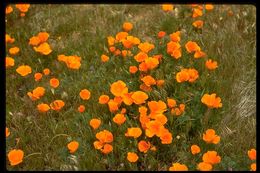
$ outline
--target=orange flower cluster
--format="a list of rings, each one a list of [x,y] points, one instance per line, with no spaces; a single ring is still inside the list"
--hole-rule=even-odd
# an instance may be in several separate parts
[[[204,153],[202,158],[203,162],[201,162],[197,165],[197,169],[201,171],[211,171],[213,169],[213,165],[220,163],[221,159],[221,158],[216,151],[209,151],[206,153]]]
[[[45,88],[41,87],[39,87],[35,88],[32,92],[27,92],[27,94],[31,99],[32,100],[34,101],[40,99],[45,93]]]
[[[70,56],[66,56],[62,54],[63,55],[58,55],[58,61],[65,62],[68,68],[75,70],[78,70],[80,68],[81,64],[81,57],[75,56],[77,55]]]
[[[181,46],[179,42],[180,42],[180,33],[182,32],[178,31],[176,32],[175,32],[171,34],[170,33],[170,37],[171,41],[167,43],[167,53],[172,57],[176,59],[179,59],[182,55]]]
[[[107,154],[111,152],[112,152],[113,148],[114,147],[110,144],[109,143],[113,142],[113,134],[107,130],[104,130],[99,132],[96,134],[96,138],[99,139],[93,143],[95,148],[96,149],[101,151],[102,153]]]
[[[21,12],[20,15],[22,17],[24,17],[26,13],[26,11],[27,13],[30,6],[30,4],[16,4],[15,7]]]
[[[47,42],[48,38],[49,38],[49,34],[46,32],[41,32],[36,36],[31,37],[29,41],[29,45],[35,46],[33,48],[35,51],[40,53],[44,55],[49,55],[52,51],[51,47],[50,46]]]
[[[204,94],[202,98],[201,97],[201,102],[206,105],[209,107],[207,108],[221,108],[222,106],[221,99],[220,97],[216,97],[216,94],[214,93],[212,94]]]
[[[197,43],[192,41],[188,41],[185,45],[185,47],[188,53],[196,52],[194,54],[194,58],[196,59],[201,58],[206,56],[206,53],[202,51],[200,47]]]
[[[171,114],[177,116],[181,115],[183,113],[185,109],[185,104],[182,103],[177,106],[176,101],[177,100],[169,98],[167,100],[167,104],[168,106],[171,110]]]
[[[256,155],[256,149],[252,148],[250,151],[249,149],[247,153],[249,158],[251,161],[256,161],[256,157],[257,153]],[[256,171],[256,163],[252,163],[250,166],[250,171]]]
[[[176,80],[179,84],[180,83],[187,81],[191,83],[195,82],[199,76],[199,74],[197,70],[193,68],[186,69],[184,68],[182,69],[181,70],[181,71],[176,74]]]
[[[9,34],[5,34],[5,42],[8,43],[14,43],[15,39],[10,36]]]

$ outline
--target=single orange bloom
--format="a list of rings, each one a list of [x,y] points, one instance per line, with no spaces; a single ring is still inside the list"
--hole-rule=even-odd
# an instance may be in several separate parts
[[[183,112],[184,112],[185,108],[185,104],[180,104],[179,107],[180,111]]]
[[[152,137],[155,135],[159,137],[160,137],[161,133],[163,130],[164,129],[165,129],[163,125],[161,125],[163,124],[155,120],[153,120],[146,123],[147,130],[146,128],[145,132],[146,136],[151,138]]]
[[[108,104],[110,112],[113,112],[117,111],[119,107],[118,108],[118,103],[115,101],[111,99],[111,100],[108,101]]]
[[[21,13],[22,12],[24,13],[27,12],[30,6],[30,4],[16,4],[15,7],[19,9]]]
[[[101,120],[94,118],[95,119],[91,119],[89,123],[90,125],[94,130],[98,128],[101,124]]]
[[[29,41],[29,45],[36,46],[41,42],[39,38],[36,36],[34,36],[30,38]]]
[[[144,152],[145,153],[149,150],[151,146],[150,142],[147,142],[143,140],[141,140],[138,144],[138,148],[140,152]]]
[[[119,80],[118,81],[113,83],[114,84],[111,84],[110,88],[110,92],[115,96],[119,96],[117,97],[124,95],[122,94],[128,93],[128,89],[126,85],[123,81]]]
[[[182,52],[181,49],[176,49],[178,50],[174,50],[171,55],[171,57],[176,58],[174,59],[178,59],[182,56]]]
[[[222,106],[221,99],[220,97],[216,97],[216,94],[214,93],[210,95],[208,94],[204,94],[202,98],[201,97],[201,102],[206,105],[210,108],[221,108]]]
[[[184,164],[177,163],[173,163],[171,167],[170,166],[169,171],[188,171],[188,167]]]
[[[112,46],[110,48],[109,46],[109,51],[113,53],[116,49],[116,47]]]
[[[109,99],[109,96],[105,95],[101,95],[99,98],[99,102],[100,104],[104,104],[108,103]]]
[[[35,73],[34,77],[35,79],[35,81],[39,81],[42,77],[42,73]]]
[[[205,64],[206,68],[210,70],[215,70],[218,66],[217,61],[212,61],[212,59],[210,59],[206,61]]]
[[[57,78],[54,78],[50,79],[49,83],[50,81],[50,86],[53,88],[57,88],[58,87],[60,83],[58,79]]]
[[[13,47],[9,49],[9,53],[13,55],[15,55],[21,50],[17,47]]]
[[[42,104],[38,104],[37,107],[37,109],[41,112],[47,112],[50,108],[48,104],[40,103]]]
[[[101,131],[96,134],[96,138],[102,143],[109,143],[113,142],[113,135],[110,131],[106,130],[102,130],[104,131]]]
[[[176,101],[173,99],[168,98],[167,100],[167,104],[169,108],[172,108],[176,106]]]
[[[163,31],[159,31],[157,36],[159,37],[157,38],[161,38],[160,39],[164,37],[166,34],[167,33]]]
[[[142,81],[146,84],[145,85],[149,87],[153,85],[156,85],[156,81],[152,76],[148,75],[144,77],[140,80]]]
[[[203,162],[201,162],[197,165],[197,169],[201,171],[211,171],[212,169],[213,168],[211,164]]]
[[[89,100],[91,96],[91,94],[89,90],[85,89],[83,89],[82,91],[81,89],[79,96],[80,94],[81,99],[85,100]]]
[[[204,22],[201,20],[197,20],[193,22],[192,25],[197,28],[201,29],[203,26]]]
[[[47,55],[51,53],[52,52],[51,48],[49,44],[45,42],[45,43],[40,44],[38,47],[33,47],[35,51],[40,53],[44,55]]]
[[[163,11],[168,12],[168,11],[172,11],[174,7],[174,5],[170,4],[163,4],[162,7]]]
[[[158,87],[162,87],[164,85],[165,81],[163,80],[158,80],[157,79],[156,84]]]
[[[126,118],[124,114],[116,114],[113,119],[113,123],[114,122],[119,125],[123,124],[126,120]]]
[[[67,147],[70,153],[75,153],[73,152],[77,151],[78,147],[79,147],[79,143],[76,141],[71,141],[71,142],[67,144]]]
[[[128,35],[128,33],[126,32],[119,32],[118,34],[117,32],[116,39],[116,40],[121,41],[127,37]]]
[[[32,72],[31,67],[27,65],[23,65],[19,66],[16,70],[16,72],[20,74],[20,75],[24,77],[25,76],[26,76]]]
[[[8,6],[7,6],[5,10],[5,14],[8,14],[12,12],[13,10],[13,9],[10,5]]]
[[[46,68],[43,70],[43,74],[45,75],[49,75],[50,73],[50,69]]]
[[[127,50],[122,50],[121,52],[123,57],[126,57],[127,55]]]
[[[131,29],[132,31],[133,25],[129,22],[125,22],[123,25],[123,30],[127,32],[129,32]]]
[[[158,102],[156,101],[152,101],[148,102],[148,106],[150,110],[150,114],[149,116],[154,119],[157,117],[155,116],[162,114],[166,111],[167,107],[165,103],[163,101],[159,100]]]
[[[103,148],[100,149],[102,153],[107,154],[113,151],[113,146],[109,144],[104,144]]]
[[[122,101],[123,103],[123,98],[119,96],[115,96],[113,100],[119,105],[121,105]]]
[[[206,133],[203,134],[203,139],[206,143],[210,143],[217,144],[220,142],[220,138],[219,136],[215,134],[215,130],[213,129],[208,129],[207,128]]]
[[[188,81],[192,83],[193,81],[194,83],[195,79],[196,81],[199,76],[199,74],[197,70],[195,69],[190,69],[192,68],[188,69],[189,78]]]
[[[200,51],[200,48],[197,43],[192,41],[188,41],[185,45],[185,47],[189,54],[190,53],[197,51]]]
[[[81,113],[85,111],[85,106],[84,105],[80,105],[78,108],[78,111]]]
[[[161,143],[164,144],[171,144],[172,142],[172,135],[169,131],[169,130],[164,128],[160,131],[160,135]]]
[[[135,66],[130,66],[129,68],[129,72],[133,74],[135,74],[138,70],[139,69]]]
[[[145,59],[145,63],[148,69],[152,70],[153,69],[157,67],[159,63],[159,60],[157,58],[151,57],[149,57]]]
[[[67,67],[71,69],[78,70],[80,68],[81,64],[80,60],[81,62],[81,57],[75,56],[67,56],[65,63],[66,63]]]
[[[62,100],[57,100],[53,101],[50,105],[51,109],[58,111],[61,110],[62,106],[63,108],[65,104]]]
[[[38,99],[40,99],[40,97],[42,97],[45,93],[45,88],[41,87],[39,87],[35,88],[32,92],[28,92],[27,95],[34,101]]]
[[[107,62],[109,59],[109,57],[103,54],[102,56],[101,54],[101,61],[103,62]]]
[[[198,8],[194,8],[193,11],[192,17],[195,18],[203,15],[203,11],[202,10]]]
[[[121,109],[121,114],[124,114],[128,111],[124,108]]]
[[[6,136],[7,138],[10,134],[9,128],[6,127],[5,134],[6,132]]]
[[[151,44],[147,42],[143,43],[140,43],[138,46],[139,49],[143,52],[147,53],[151,51],[151,50],[155,48],[154,44]]]
[[[148,58],[148,57],[147,53],[143,52],[139,52],[138,54],[134,56],[134,58],[137,62],[141,62],[146,61],[144,60]]]
[[[181,45],[177,42],[171,41],[167,43],[167,53],[169,54],[173,54],[174,52],[175,51],[181,48]]]
[[[139,70],[145,72],[149,71],[148,70],[148,65],[144,62],[143,62],[139,64]]]
[[[131,127],[133,128],[128,128],[126,133],[125,134],[126,137],[131,137],[138,138],[140,135],[141,137],[142,131],[139,127]]]
[[[138,104],[146,103],[144,102],[148,99],[148,95],[145,93],[141,91],[137,91],[133,93],[131,97],[133,99],[134,103],[140,105]]]
[[[5,63],[6,67],[6,68],[11,67],[15,65],[15,60],[14,59],[10,57],[6,57]]]
[[[107,41],[109,46],[113,46],[115,43],[115,38],[111,36],[109,36],[108,38],[107,36]]]
[[[121,53],[122,52],[118,49],[117,49],[113,52],[115,56],[119,56]]]
[[[200,153],[200,151],[201,151],[199,146],[197,145],[192,145],[191,148],[191,153],[194,155]]]
[[[250,171],[256,171],[256,163],[252,163],[250,166],[251,170],[250,168]]]
[[[254,149],[252,149],[248,151],[248,157],[252,160],[256,160],[256,150]]]
[[[200,51],[196,51],[194,55],[194,58],[198,59],[199,58],[205,57],[206,55],[206,53],[205,52],[198,50]]]
[[[14,38],[10,38],[12,37],[8,34],[5,34],[5,42],[8,43],[12,43],[16,40]]]
[[[176,31],[178,32],[175,32],[171,34],[170,33],[170,37],[171,41],[175,42],[179,42],[180,40],[180,31]]]
[[[209,11],[212,10],[213,10],[214,6],[211,4],[206,4],[205,7],[205,9]]]
[[[176,81],[179,83],[184,82],[189,80],[189,74],[187,69],[182,69],[181,71],[176,74]]]
[[[152,91],[152,87],[148,86],[144,83],[142,84],[141,84],[139,88],[144,91],[148,92]]]
[[[24,152],[22,150],[18,149],[19,150],[14,149],[12,150],[8,153],[8,158],[10,162],[11,166],[14,166],[19,164],[22,163],[24,155]]]
[[[217,155],[217,152],[215,151],[209,151],[206,153],[204,153],[202,158],[203,162],[208,163],[212,165],[219,163],[220,163],[221,159],[221,157]]]
[[[49,36],[50,35],[46,32],[39,32],[37,36],[40,41],[40,43],[46,42],[48,40]]]
[[[103,148],[104,145],[105,144],[99,141],[95,141],[93,144],[95,149],[98,149],[99,150]]]
[[[133,162],[132,163],[137,161],[139,157],[138,156],[136,153],[132,152],[128,152],[127,155],[127,159],[129,162]]]
[[[182,111],[178,108],[172,108],[171,113],[172,114],[176,115],[177,116],[178,116],[182,114]]]

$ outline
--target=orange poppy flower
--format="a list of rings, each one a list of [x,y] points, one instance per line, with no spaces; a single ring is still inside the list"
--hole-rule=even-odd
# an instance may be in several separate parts
[[[149,87],[153,85],[156,85],[156,81],[152,76],[148,75],[146,76],[142,78],[141,77],[141,82],[142,80],[145,84],[145,85]]]
[[[180,40],[180,33],[182,32],[178,31],[176,32],[175,32],[171,34],[170,33],[170,37],[171,41],[175,42],[179,42]]]
[[[113,123],[114,122],[119,125],[123,124],[126,120],[126,118],[124,114],[116,114],[113,119]]]
[[[111,99],[108,101],[108,104],[110,112],[114,112],[118,110],[119,106],[118,108],[118,103],[115,101]]]
[[[163,4],[162,7],[163,11],[168,12],[168,11],[172,11],[174,7],[172,4]]]
[[[195,18],[203,15],[203,11],[202,10],[198,8],[194,8],[193,11],[192,17]]]
[[[164,37],[166,34],[167,33],[163,31],[159,31],[157,36],[159,37],[157,38],[161,38],[160,39]]]
[[[143,52],[139,52],[138,54],[134,56],[134,58],[137,62],[141,62],[146,61],[144,60],[148,58],[148,57],[147,53]]]
[[[10,38],[12,37],[8,34],[5,34],[5,42],[8,43],[12,43],[16,40],[14,38]]]
[[[85,89],[83,89],[82,91],[81,89],[79,96],[80,94],[81,99],[85,100],[89,100],[91,96],[91,94],[89,90]]]
[[[193,22],[192,25],[197,28],[199,28],[199,29],[203,27],[203,23],[205,23],[201,20],[197,20]]]
[[[39,81],[42,77],[42,73],[35,73],[34,77],[35,79],[35,81]]]
[[[219,136],[215,134],[215,130],[213,129],[208,129],[207,128],[206,133],[203,134],[203,139],[206,143],[210,143],[217,144],[220,142],[220,138]]]
[[[169,108],[172,108],[176,106],[176,101],[173,99],[168,98],[167,100],[167,104]]]
[[[192,145],[191,148],[191,153],[194,155],[200,153],[200,151],[201,151],[199,146],[197,145]]]
[[[81,62],[81,57],[75,56],[76,55],[72,56],[67,56],[66,61],[65,62],[68,68],[76,70],[80,68],[81,64],[80,60]]]
[[[76,141],[71,141],[71,142],[67,144],[67,147],[70,153],[72,153],[76,152],[79,146],[79,143]]]
[[[27,95],[34,101],[38,99],[40,99],[40,97],[42,97],[45,93],[45,89],[42,87],[39,87],[35,88],[32,92],[28,92]]]
[[[171,41],[167,43],[167,53],[171,55],[171,54],[175,53],[173,52],[181,48],[181,45],[177,42]]]
[[[182,69],[181,71],[176,74],[176,81],[179,83],[186,81],[190,80],[189,79],[189,74],[187,69]]]
[[[162,128],[161,132],[160,130],[160,135],[161,143],[164,144],[171,144],[172,142],[172,135],[169,131],[168,129],[164,128]]]
[[[61,100],[57,100],[53,101],[50,105],[51,109],[58,111],[62,109],[63,106],[64,108],[65,103]]]
[[[183,112],[184,112],[185,108],[185,104],[180,104],[179,107],[180,111]]]
[[[6,127],[5,134],[6,132],[6,136],[7,138],[10,134],[9,128]]]
[[[161,130],[162,132],[164,128],[165,129],[163,125],[161,125],[163,124],[155,120],[153,120],[146,123],[147,130],[146,128],[145,132],[146,136],[151,138],[152,137],[155,135],[159,137],[160,137],[161,133]]]
[[[162,87],[164,85],[165,81],[163,80],[158,80],[157,79],[156,84],[158,87]]]
[[[148,65],[144,62],[143,62],[139,64],[139,70],[145,72],[149,71],[148,70]]]
[[[100,104],[104,104],[108,103],[109,99],[109,96],[105,95],[101,95],[99,98],[99,102]]]
[[[122,94],[128,93],[128,89],[126,85],[123,81],[119,80],[116,82],[112,83],[110,87],[110,92],[115,96],[119,96],[117,97],[124,95]]]
[[[15,65],[15,60],[14,59],[10,57],[6,57],[5,63],[6,67],[7,68],[11,67]]]
[[[43,74],[45,75],[49,75],[50,73],[50,69],[46,68],[43,70]]]
[[[38,38],[40,37],[34,36],[30,38],[29,41],[29,45],[36,46],[39,44],[40,44],[41,40]]]
[[[248,151],[248,157],[252,160],[256,160],[256,150],[254,149],[252,149]]]
[[[213,61],[210,59],[206,61],[205,64],[206,68],[210,70],[213,70],[217,68],[218,66],[217,61]]]
[[[103,62],[107,62],[109,59],[109,57],[103,54],[102,56],[101,54],[101,61]]]
[[[138,156],[136,153],[132,152],[128,152],[127,155],[127,159],[128,161],[133,163],[137,161],[139,157]]]
[[[94,118],[95,119],[91,119],[89,123],[91,127],[95,130],[95,129],[99,128],[99,127],[101,124],[101,120]]]
[[[113,151],[113,146],[109,144],[104,144],[103,148],[100,149],[102,153],[107,154]]]
[[[50,108],[48,104],[40,103],[42,104],[38,104],[37,107],[37,109],[41,112],[47,112]]]
[[[128,35],[128,33],[126,32],[120,32],[116,34],[116,39],[117,41],[121,41],[127,37]]]
[[[185,47],[187,51],[187,52],[191,53],[196,51],[200,51],[200,48],[197,43],[192,41],[188,41],[185,45]]]
[[[17,47],[13,47],[9,49],[9,53],[12,55],[17,55],[15,54],[19,53],[20,49]]]
[[[112,46],[110,48],[109,46],[109,51],[113,53],[116,49],[116,47]]]
[[[126,133],[125,134],[126,137],[131,137],[138,138],[140,135],[141,137],[142,131],[139,127],[131,127],[133,128],[128,128]]]
[[[206,55],[206,53],[205,52],[198,50],[200,51],[196,51],[194,55],[194,58],[198,59],[199,58],[205,57]]]
[[[133,26],[133,24],[129,22],[125,22],[123,25],[123,30],[127,32],[130,32],[128,31],[132,30]]]
[[[105,144],[99,141],[95,141],[93,144],[95,149],[96,149],[100,150],[104,145]]]
[[[134,103],[140,105],[138,104],[146,103],[144,102],[148,99],[148,95],[145,93],[141,91],[137,91],[133,93],[131,97],[133,99]]]
[[[149,85],[148,87],[144,82],[143,84],[141,84],[139,88],[144,91],[148,92],[152,91],[152,89]]]
[[[135,66],[130,66],[129,68],[129,72],[133,74],[135,74],[138,70],[139,69]]]
[[[156,118],[156,116],[162,114],[166,111],[167,107],[165,103],[163,101],[159,100],[158,102],[156,101],[152,101],[148,102],[148,106],[150,110],[150,115],[148,115],[152,118]]]
[[[250,171],[256,171],[256,163],[252,163],[250,166],[251,170],[250,168]]]
[[[205,7],[205,9],[209,11],[212,10],[213,10],[214,6],[211,4],[206,4]]]
[[[45,42],[45,43],[40,44],[38,47],[33,47],[35,51],[40,53],[44,55],[48,55],[52,52],[51,48],[49,44]]]
[[[50,35],[46,32],[39,32],[37,36],[39,38],[40,42],[41,43],[46,42],[48,40],[49,36]]]
[[[109,143],[113,142],[113,135],[110,131],[106,130],[102,130],[104,131],[101,131],[96,134],[96,138],[102,143]]]
[[[177,163],[173,163],[171,167],[170,166],[169,171],[188,171],[188,167],[184,164]]]
[[[216,97],[216,95],[214,92],[213,94],[209,95],[211,94],[204,94],[202,98],[201,97],[201,102],[206,105],[210,108],[218,108],[222,107],[221,99],[220,97]]]
[[[140,43],[138,46],[139,49],[143,52],[147,53],[151,51],[151,50],[155,48],[154,44],[151,44],[147,42],[143,43]]]
[[[108,37],[107,38],[108,46],[113,46],[115,44],[115,40],[116,41],[114,37],[110,36]]]
[[[124,114],[128,111],[124,108],[121,109],[121,114]]]
[[[142,152],[146,153],[150,148],[151,146],[150,142],[147,142],[143,140],[141,140],[140,142],[139,140],[138,147],[139,151]]]
[[[213,168],[211,164],[203,162],[201,162],[197,165],[197,169],[201,171],[211,171],[212,169]]]
[[[151,57],[149,57],[145,59],[145,63],[148,69],[152,70],[153,69],[157,67],[159,63],[159,60],[157,58]]]
[[[24,13],[27,12],[30,6],[30,4],[16,4],[15,7],[19,9],[21,13],[22,12]]]
[[[116,56],[119,56],[121,53],[122,52],[118,49],[117,49],[112,53]]]
[[[178,116],[182,114],[181,110],[178,108],[172,108],[171,110],[171,114]]]
[[[80,105],[78,108],[78,111],[81,113],[85,111],[85,106],[84,105]]]
[[[208,163],[212,165],[219,163],[220,163],[221,159],[221,157],[217,155],[217,152],[215,151],[209,151],[206,153],[204,153],[202,158],[203,162]]]
[[[5,14],[8,14],[12,12],[13,10],[13,8],[9,5],[8,5],[5,10]]]
[[[52,80],[51,78],[49,82],[51,87],[53,88],[57,88],[58,87],[60,83],[58,79],[56,78],[52,78]]]
[[[194,83],[195,79],[196,81],[199,76],[199,74],[197,70],[195,69],[190,69],[192,68],[188,69],[189,78],[188,81],[192,83],[193,81]]]
[[[8,153],[8,158],[10,162],[11,166],[14,166],[19,164],[22,163],[24,155],[24,152],[22,150],[18,149],[19,150],[14,149],[12,150]]]

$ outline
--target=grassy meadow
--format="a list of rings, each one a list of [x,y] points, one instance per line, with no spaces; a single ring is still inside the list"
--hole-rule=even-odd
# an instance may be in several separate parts
[[[249,149],[256,148],[256,7],[251,5],[220,5],[215,4],[212,10],[201,9],[204,15],[192,18],[193,10],[198,7],[185,4],[180,5],[174,4],[173,10],[164,11],[161,4],[132,5],[122,4],[81,4],[77,5],[49,4],[31,4],[25,16],[21,16],[21,12],[14,4],[10,4],[14,11],[6,15],[6,33],[16,40],[12,43],[6,43],[6,57],[12,57],[15,61],[13,66],[6,67],[6,125],[10,133],[6,139],[6,170],[140,170],[167,171],[175,163],[185,164],[189,170],[198,170],[198,165],[202,160],[203,154],[209,151],[216,151],[221,158],[221,162],[212,164],[212,170],[251,170],[250,165],[256,162],[249,159],[248,154]],[[129,72],[129,67],[140,65],[134,58],[139,51],[138,45],[132,46],[131,53],[124,57],[120,55],[114,55],[109,49],[107,37],[111,36],[116,37],[117,33],[123,32],[122,26],[124,22],[129,22],[134,26],[127,34],[139,38],[141,43],[148,42],[155,46],[148,54],[150,58],[156,55],[162,55],[158,66],[147,72],[138,71],[134,74]],[[158,136],[148,137],[145,130],[139,122],[140,115],[139,110],[140,106],[146,106],[149,112],[148,102],[162,100],[168,107],[161,113],[168,119],[164,126],[171,134],[173,139],[167,144],[163,144]],[[130,105],[120,103],[118,111],[110,111],[107,104],[99,104],[99,97],[107,94],[111,100],[116,96],[111,91],[111,86],[119,80],[123,81],[130,92],[143,91],[148,97],[147,101],[141,104],[134,103]],[[40,32],[47,32],[49,36],[47,41],[52,51],[47,56],[38,52],[28,43],[31,37],[36,36]],[[106,154],[95,148],[93,144],[97,139],[96,134],[103,130],[107,130],[113,134],[112,151]],[[180,31],[181,58],[173,58],[166,50],[171,34]],[[199,75],[195,82],[176,82],[176,75],[184,68],[195,68]],[[203,95],[214,93],[221,98],[222,107],[216,108],[209,108],[200,101]],[[58,60],[59,55],[76,56],[81,58],[81,65],[79,69],[68,68],[65,63]],[[56,111],[51,109],[44,113],[37,110],[37,105],[41,103],[49,104],[55,100],[62,100],[65,104],[60,111]],[[207,56],[200,58],[194,58],[192,53],[187,52],[185,45],[189,41],[195,41]],[[158,80],[164,80],[164,84],[160,86],[156,84],[152,85],[150,91],[139,88],[142,83],[141,77],[149,75]],[[11,166],[7,154],[14,149],[21,149],[24,153],[22,162],[16,165]],[[186,109],[179,116],[173,115],[167,103],[168,98],[176,99],[177,105],[184,104]],[[207,129],[214,129],[220,140],[217,144],[207,143],[202,137]],[[27,93],[40,86],[45,88],[45,93],[39,100],[32,100]],[[113,119],[116,114],[121,112],[122,108],[126,108],[126,121],[120,125],[116,124]],[[124,136],[128,129],[132,127],[138,127],[142,130],[142,134],[136,138]],[[150,149],[146,152],[139,151],[138,144],[142,140],[149,141],[155,149]],[[31,73],[22,77],[16,70],[20,65],[30,65]],[[218,62],[218,67],[214,70],[208,70],[205,65],[207,58]],[[50,75],[43,75],[39,81],[35,81],[34,73],[41,72],[46,68],[50,69]],[[80,144],[75,152],[70,153],[66,145],[72,141],[76,141]],[[98,129],[93,129],[89,123],[94,117],[102,121]],[[79,95],[82,89],[90,90],[91,95],[89,99],[83,100]],[[138,156],[138,160],[130,162],[127,158],[128,152],[135,152]],[[60,85],[56,88],[50,87],[50,78],[57,78]],[[197,154],[191,154],[191,148],[193,144],[199,145],[201,151]],[[201,19],[204,23],[202,28],[196,28],[191,23]],[[21,50],[17,53],[11,54],[9,49],[16,46]],[[163,31],[167,34],[162,38],[158,38],[158,31]],[[103,54],[110,58],[106,63],[100,59]],[[84,112],[77,111],[80,105],[86,106]],[[125,49],[122,45],[118,45],[119,50]]]

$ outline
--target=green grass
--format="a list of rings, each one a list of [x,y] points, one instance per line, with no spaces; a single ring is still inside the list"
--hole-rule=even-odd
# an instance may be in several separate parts
[[[23,163],[15,167],[11,167],[7,158],[7,170],[167,170],[173,162],[185,163],[191,170],[196,168],[196,163],[200,162],[202,153],[198,156],[192,156],[189,149],[191,144],[199,144],[203,150],[215,149],[222,158],[222,162],[214,167],[215,170],[250,170],[250,162],[247,156],[247,149],[256,148],[256,7],[248,5],[216,5],[213,11],[207,13],[200,18],[206,23],[201,32],[192,27],[193,19],[189,16],[191,9],[183,5],[177,5],[178,15],[174,12],[164,13],[159,5],[32,5],[24,18],[20,17],[14,6],[14,12],[6,16],[6,32],[15,38],[15,43],[6,47],[9,48],[14,45],[21,49],[19,54],[14,57],[16,66],[6,70],[6,125],[10,130],[11,134],[6,140],[7,146],[6,151],[16,148],[22,149],[25,154]],[[110,113],[106,106],[98,104],[99,95],[106,94],[112,96],[109,90],[111,84],[118,80],[123,80],[131,91],[139,90],[138,76],[132,77],[128,72],[128,67],[136,62],[130,58],[124,61],[120,58],[110,57],[110,61],[104,64],[100,61],[100,57],[103,53],[107,53],[107,36],[114,35],[121,30],[122,24],[126,21],[133,23],[134,27],[130,34],[137,37],[142,41],[156,42],[157,33],[161,30],[165,31],[169,34],[178,30],[182,32],[181,41],[183,57],[177,61],[169,57],[166,53],[165,48],[158,49],[154,54],[163,53],[164,59],[158,70],[152,71],[151,75],[157,79],[164,79],[166,83],[164,88],[160,89],[155,87],[149,95],[149,100],[161,100],[166,101],[167,97],[173,97],[180,103],[186,103],[185,114],[173,120],[172,124],[167,123],[166,127],[173,133],[173,142],[169,145],[162,145],[159,140],[152,138],[152,143],[156,145],[158,150],[145,155],[139,152],[139,161],[136,165],[129,163],[126,159],[126,154],[129,150],[138,152],[136,145],[138,140],[123,137],[127,128],[131,126],[139,126],[139,124],[131,115],[138,115],[138,106],[126,107],[129,113],[126,123],[119,128],[112,121],[114,114]],[[211,58],[218,61],[220,67],[208,76],[202,60],[194,61],[190,64],[184,45],[189,40],[196,41],[207,54]],[[114,134],[113,152],[107,155],[103,155],[93,147],[96,132],[106,128]],[[43,56],[35,52],[28,42],[29,38],[44,30],[51,35],[48,41],[54,51],[50,55]],[[201,121],[207,109],[200,101],[202,94],[215,92],[222,98],[223,108],[209,112],[209,121],[207,125],[203,125]],[[200,75],[199,79],[195,84],[177,83],[174,78],[180,66],[189,67],[194,65],[200,67],[198,70]],[[56,99],[63,99],[66,105],[60,112],[49,111],[46,115],[39,113],[36,108],[37,103],[44,102],[49,103]],[[60,85],[52,95],[48,81],[51,77],[45,77],[39,82],[33,81],[33,74],[41,71],[47,67],[51,69],[51,76],[60,79]],[[69,69],[56,59],[59,54],[76,55],[82,58],[80,69],[75,71]],[[217,146],[207,145],[202,141],[202,133],[209,128],[213,128],[221,137],[221,141]],[[41,85],[46,88],[46,94],[40,101],[32,102],[26,93]],[[21,64],[31,65],[33,73],[24,78],[16,73],[15,69]],[[72,157],[67,150],[66,145],[71,140],[77,140],[80,144],[78,151]],[[102,120],[102,126],[94,132],[89,125],[90,119],[98,117]],[[80,90],[86,88],[91,91],[91,99],[83,102],[79,97]],[[81,104],[86,105],[86,111],[82,114],[77,112],[77,107]],[[230,8],[234,12],[233,16],[226,15]],[[16,143],[16,138],[20,138],[19,144]],[[179,135],[180,139],[175,138]]]

